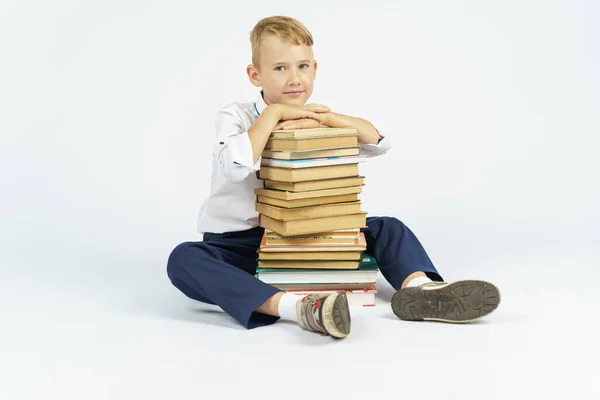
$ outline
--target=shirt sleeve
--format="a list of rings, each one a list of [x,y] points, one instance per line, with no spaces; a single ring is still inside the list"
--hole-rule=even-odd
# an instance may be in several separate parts
[[[216,143],[213,150],[213,157],[215,157],[220,170],[228,180],[234,183],[242,182],[248,175],[260,169],[261,157],[254,164],[253,159],[253,151],[247,130],[244,129],[241,118],[228,108],[223,108],[217,112],[215,121],[216,135]]]
[[[377,144],[367,144],[359,143],[360,155],[368,157],[374,157],[382,155],[386,153],[391,148],[392,144],[390,139],[383,131],[378,129],[379,134],[383,137]]]

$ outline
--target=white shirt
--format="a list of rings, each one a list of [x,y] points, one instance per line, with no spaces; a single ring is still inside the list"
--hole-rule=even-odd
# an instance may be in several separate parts
[[[258,179],[256,172],[260,169],[261,157],[253,164],[253,153],[248,133],[249,129],[260,114],[267,106],[260,92],[255,102],[240,103],[236,102],[230,103],[221,108],[217,113],[215,122],[216,132],[216,141],[213,147],[213,157],[210,194],[201,207],[197,223],[198,232],[220,233],[245,230],[258,226],[258,214],[255,210],[256,196],[253,189],[264,187],[263,181]],[[384,138],[377,144],[360,144],[360,154],[369,157],[379,156],[387,152],[391,146],[390,140],[379,131]]]

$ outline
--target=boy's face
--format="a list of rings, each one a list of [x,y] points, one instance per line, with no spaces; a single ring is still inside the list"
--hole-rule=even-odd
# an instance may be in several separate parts
[[[258,66],[248,65],[247,72],[251,82],[256,86],[262,88],[264,99],[267,105],[277,103],[293,105],[304,105],[311,96],[316,73],[317,63],[313,59],[312,46],[294,45],[283,41],[275,36],[269,36],[263,40],[260,50]]]

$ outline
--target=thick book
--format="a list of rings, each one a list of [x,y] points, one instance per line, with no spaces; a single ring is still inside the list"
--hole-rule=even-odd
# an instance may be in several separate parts
[[[293,208],[331,204],[359,201],[359,194],[345,194],[347,195],[331,196],[309,198],[294,200],[283,200],[275,198],[257,195],[257,202],[274,206],[285,208]]]
[[[286,208],[260,203],[255,203],[255,210],[259,213],[270,217],[274,219],[286,221],[291,220],[337,216],[360,213],[361,211],[361,201],[353,201],[353,202],[330,204],[326,204],[314,206],[291,208]]]
[[[326,270],[296,269],[257,269],[256,277],[260,280],[271,285],[276,284],[284,284],[293,283],[297,284],[304,283],[357,283],[362,282],[373,283],[377,283],[378,277],[378,270],[363,270],[359,268],[354,270]]]
[[[350,228],[348,229],[339,229],[321,233],[321,234],[340,236],[345,236],[349,237],[354,236],[358,236],[361,230],[357,228]],[[267,237],[267,239],[272,238],[283,238],[275,232],[265,228],[263,235]],[[301,235],[298,237],[311,237],[315,235],[310,234],[305,235]]]
[[[272,248],[286,246],[295,246],[299,245],[318,246],[324,245],[335,246],[348,245],[346,244],[354,245],[360,238],[360,229],[349,229],[347,230],[339,230],[328,232],[322,232],[311,234],[288,237],[281,236],[274,232],[267,230],[265,230],[260,246]]]
[[[303,235],[299,237],[290,237],[282,243],[279,241],[268,240],[266,236],[263,234],[258,250],[262,252],[315,252],[335,251],[339,252],[356,251],[365,251],[367,245],[365,236],[363,232],[359,232],[356,238],[347,238],[352,241],[347,241],[343,238],[337,239],[333,237],[315,237],[314,239]],[[339,241],[344,240],[344,242]]]
[[[349,307],[371,307],[375,306],[375,298],[378,291],[375,285],[371,284],[368,288],[362,289],[338,289],[334,288],[322,289],[308,289],[286,290],[286,292],[298,295],[323,294],[329,294],[341,291],[345,292]]]
[[[358,138],[357,134],[352,136],[327,137],[298,139],[280,139],[272,138],[268,139],[264,149],[273,150],[299,151],[304,150],[318,150],[338,148],[343,147],[358,146]]]
[[[294,192],[282,190],[265,188],[255,188],[254,193],[258,196],[268,197],[287,201],[291,201],[312,198],[327,197],[362,193],[362,188],[361,184],[356,186],[353,186],[338,188],[317,190],[301,192]]]
[[[328,166],[314,167],[296,169],[262,166],[258,172],[259,179],[263,180],[267,180],[287,182],[298,182],[319,180],[346,177],[355,177],[359,175],[359,168],[358,163],[349,164]]]
[[[346,283],[371,283],[373,284],[377,282],[379,269],[376,263],[365,262],[364,256],[362,261],[357,269],[343,269],[333,270],[300,268],[296,269],[276,268],[257,268],[255,276],[260,280],[269,284],[313,284],[317,283],[321,284],[325,283],[329,284]]]
[[[341,128],[337,128],[321,126],[317,128],[309,128],[281,130],[275,130],[271,132],[270,137],[273,138],[288,138],[292,139],[311,138],[327,137],[348,136],[357,135],[358,133],[356,128],[349,127]]]
[[[332,149],[316,150],[292,151],[263,150],[262,157],[266,158],[286,160],[308,159],[317,158],[337,157],[348,156],[358,156],[360,153],[360,146],[352,146],[350,147],[336,148]]]
[[[367,161],[367,156],[352,156],[350,157],[335,157],[294,160],[282,160],[266,158],[261,158],[261,166],[270,166],[275,167],[296,169],[303,168],[327,166],[359,163]]]
[[[326,217],[291,220],[286,221],[275,219],[259,213],[259,225],[264,228],[272,230],[282,236],[291,236],[321,232],[338,229],[355,228],[366,228],[366,218],[367,212],[360,213]]]
[[[355,186],[364,186],[364,176],[356,176],[352,177],[347,177],[328,179],[323,179],[311,181],[293,182],[284,182],[272,180],[264,180],[264,184],[265,188],[285,191],[297,193],[303,192],[307,192]]]

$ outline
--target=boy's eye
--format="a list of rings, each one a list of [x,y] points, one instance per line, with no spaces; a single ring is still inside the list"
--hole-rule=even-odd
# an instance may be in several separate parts
[[[275,67],[275,70],[278,71],[284,71],[282,70],[286,67],[280,66]]]
[[[301,64],[300,67],[301,69],[305,69],[309,67],[309,65],[307,64]]]

